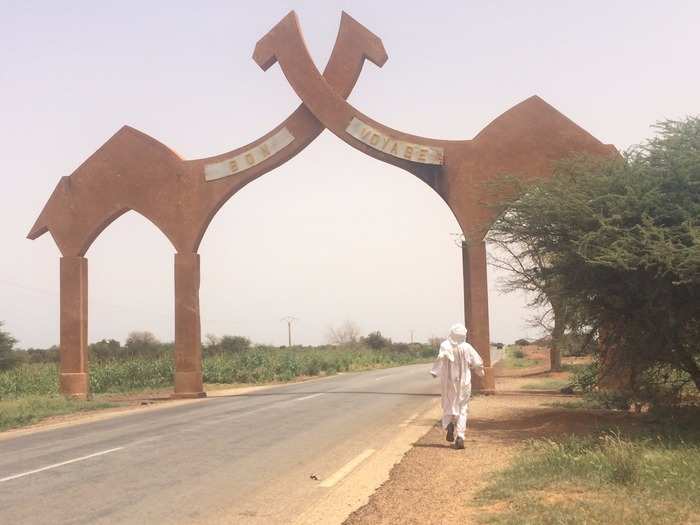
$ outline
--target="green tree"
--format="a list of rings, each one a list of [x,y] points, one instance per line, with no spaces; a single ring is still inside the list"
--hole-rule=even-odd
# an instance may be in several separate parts
[[[550,361],[550,370],[561,371],[561,350],[566,327],[572,324],[571,310],[565,297],[561,292],[561,285],[549,269],[548,253],[538,250],[538,231],[532,229],[530,223],[522,221],[524,215],[530,216],[534,210],[526,209],[531,203],[525,198],[510,204],[506,210],[494,223],[488,234],[488,241],[496,249],[490,253],[490,265],[505,271],[507,276],[501,281],[501,289],[507,293],[515,291],[526,291],[530,297],[529,307],[537,308],[540,313],[531,319],[531,324],[544,329],[549,333]],[[521,192],[526,190],[520,187]]]
[[[685,372],[700,389],[700,118],[689,118],[683,121],[668,121],[657,124],[657,136],[618,159],[597,159],[580,157],[560,163],[554,179],[528,187],[507,211],[509,220],[527,229],[530,234],[530,249],[546,261],[542,271],[547,280],[557,283],[559,296],[565,298],[579,326],[585,327],[609,349],[606,370],[612,370],[617,363],[637,376],[655,368],[675,369]]]
[[[0,322],[0,370],[6,370],[11,368],[14,366],[16,359],[14,352],[14,346],[17,341],[7,332],[1,329],[4,323]]]
[[[154,356],[163,349],[160,342],[153,333],[146,331],[131,331],[128,336],[125,343],[124,348],[128,356],[132,357],[137,356]]]
[[[369,333],[367,336],[361,338],[361,342],[371,349],[377,350],[391,346],[392,342],[391,339],[383,336],[380,331],[379,331]]]
[[[88,346],[91,359],[102,360],[106,360],[117,359],[123,356],[123,351],[120,342],[114,339],[103,339]]]

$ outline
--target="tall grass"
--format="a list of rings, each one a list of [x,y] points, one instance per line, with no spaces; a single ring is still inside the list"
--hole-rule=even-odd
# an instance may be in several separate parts
[[[700,522],[700,426],[697,420],[698,411],[688,411],[683,421],[674,421],[667,415],[659,421],[650,421],[645,434],[625,435],[616,431],[608,431],[595,436],[570,436],[555,440],[535,440],[523,449],[509,468],[497,475],[477,499],[477,503],[486,505],[480,521],[495,524],[606,524],[611,523],[668,524]]]
[[[282,349],[262,347],[243,351],[206,356],[203,360],[203,375],[205,383],[258,383],[290,380],[298,377],[323,375],[388,366],[395,366],[424,361],[432,358],[434,353],[430,347],[417,345],[408,348],[402,347],[377,350],[361,347],[336,347],[286,348]],[[145,357],[99,360],[90,364],[90,380],[92,393],[123,392],[172,387],[174,369],[173,356],[167,354],[149,358]],[[52,395],[58,393],[58,370],[56,364],[46,363],[22,364],[9,371],[0,372],[0,398],[16,398],[28,395]]]

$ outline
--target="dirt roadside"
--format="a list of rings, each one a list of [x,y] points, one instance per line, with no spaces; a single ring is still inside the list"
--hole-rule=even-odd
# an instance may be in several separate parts
[[[523,377],[510,376],[497,378],[497,395],[474,397],[470,409],[471,416],[464,450],[454,450],[445,440],[443,430],[436,424],[414,446],[392,470],[389,478],[371,497],[368,504],[352,513],[343,524],[347,525],[432,524],[475,523],[478,510],[468,502],[487,485],[492,474],[506,467],[522,445],[529,439],[555,436],[559,434],[586,432],[613,424],[625,415],[582,410],[574,412],[550,407],[545,404],[567,399],[555,391],[548,394],[517,390],[523,384]],[[523,369],[521,375],[550,379],[557,376],[545,372]]]

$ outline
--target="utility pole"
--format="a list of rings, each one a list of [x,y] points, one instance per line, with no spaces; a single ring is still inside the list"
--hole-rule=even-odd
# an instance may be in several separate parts
[[[410,341],[412,345],[414,342],[414,331],[412,328],[410,331],[410,336],[411,334]]]
[[[292,330],[291,332],[292,323],[299,320],[298,318],[291,316],[286,316],[281,319],[281,320],[286,322],[288,327],[288,346],[291,347],[292,345]]]

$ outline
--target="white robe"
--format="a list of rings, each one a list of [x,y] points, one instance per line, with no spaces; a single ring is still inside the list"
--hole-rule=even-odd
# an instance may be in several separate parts
[[[471,394],[471,369],[479,376],[484,377],[483,361],[475,349],[467,342],[455,344],[446,339],[441,345],[438,357],[430,373],[435,377],[439,377],[441,381],[441,400],[443,412],[442,424],[444,429],[452,422],[457,422],[457,436],[464,438],[468,411],[468,404]]]

